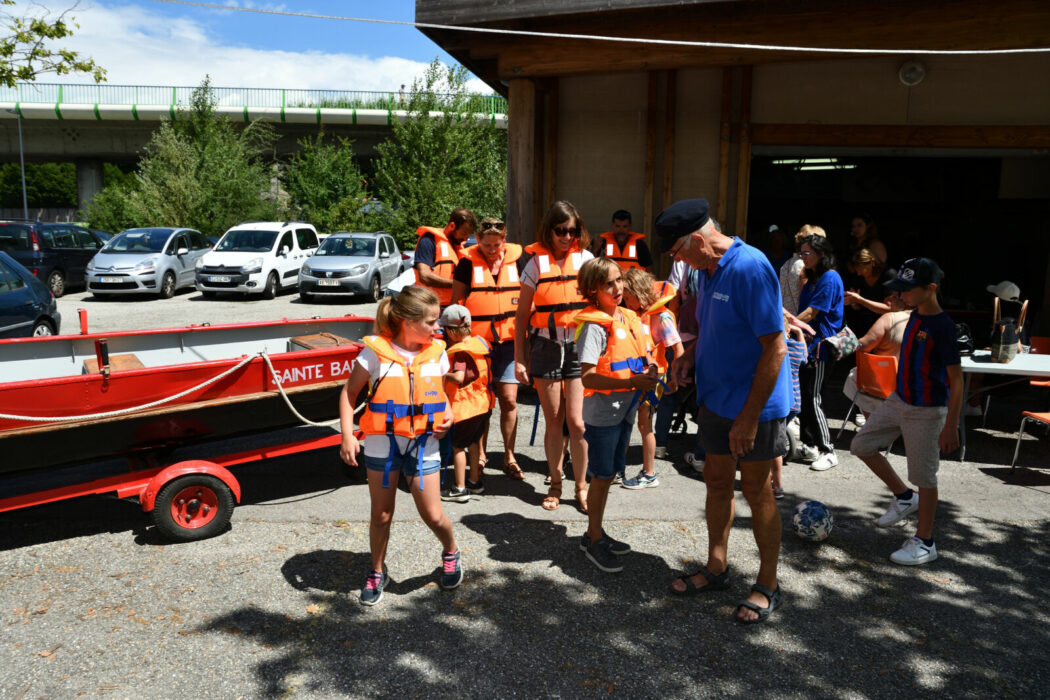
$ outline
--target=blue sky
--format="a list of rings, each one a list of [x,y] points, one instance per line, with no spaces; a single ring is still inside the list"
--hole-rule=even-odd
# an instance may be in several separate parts
[[[410,84],[435,56],[448,63],[453,59],[415,28],[411,27],[267,15],[175,5],[147,0],[83,0],[73,13],[80,27],[73,38],[61,44],[93,59],[108,70],[107,81],[113,84],[197,85],[207,73],[215,86],[275,87],[327,89],[397,90],[402,83]],[[343,16],[410,21],[414,19],[415,0],[299,0],[281,3],[252,0],[215,0],[227,5]],[[38,0],[37,4],[57,13],[73,5],[73,0]],[[470,88],[487,94],[492,90],[475,78]],[[86,76],[62,76],[61,82],[89,82]],[[59,82],[54,75],[44,75],[40,82]],[[19,9],[32,7],[21,1]]]

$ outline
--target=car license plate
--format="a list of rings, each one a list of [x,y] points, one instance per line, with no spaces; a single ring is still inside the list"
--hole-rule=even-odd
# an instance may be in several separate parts
[[[118,283],[122,283],[124,280],[124,278],[115,276],[103,276],[99,278],[99,282],[105,284]]]
[[[318,286],[339,286],[340,282],[336,279],[318,279]]]
[[[231,281],[231,277],[223,275],[224,276],[209,276],[208,279],[209,282],[222,283],[227,283]]]

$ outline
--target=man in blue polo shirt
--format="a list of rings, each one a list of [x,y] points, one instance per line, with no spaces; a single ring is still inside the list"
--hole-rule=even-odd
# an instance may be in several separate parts
[[[736,606],[736,620],[745,623],[763,622],[783,601],[777,578],[782,523],[771,488],[770,475],[774,460],[787,452],[785,420],[790,408],[791,379],[783,330],[784,319],[778,278],[763,253],[738,239],[721,234],[710,219],[708,202],[702,198],[673,203],[656,218],[656,231],[663,249],[700,272],[697,314],[699,329],[695,355],[676,359],[672,371],[675,381],[686,383],[695,367],[701,440],[708,454],[703,476],[707,487],[706,516],[709,534],[707,565],[672,582],[672,592],[683,595],[729,588],[727,542],[734,511],[734,479],[739,461],[742,491],[752,510],[752,526],[760,556],[760,570],[750,595]]]

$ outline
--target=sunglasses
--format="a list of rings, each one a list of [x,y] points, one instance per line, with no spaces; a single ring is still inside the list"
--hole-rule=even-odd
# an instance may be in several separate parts
[[[683,247],[687,244],[690,239],[686,238],[673,247],[668,253],[670,257],[674,258]]]
[[[505,230],[506,224],[503,222],[486,222],[481,225],[481,231],[492,230],[492,229],[501,231]]]
[[[567,228],[554,227],[552,231],[555,236],[560,237],[566,237],[564,236],[575,237],[579,235],[579,229],[575,227],[565,227]]]

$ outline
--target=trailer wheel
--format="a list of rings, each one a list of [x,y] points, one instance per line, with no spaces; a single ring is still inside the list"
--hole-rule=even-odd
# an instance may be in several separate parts
[[[153,521],[158,530],[168,538],[179,541],[190,541],[208,538],[221,532],[229,522],[234,506],[234,499],[230,488],[218,478],[200,474],[192,474],[174,479],[163,487],[157,496],[152,513]]]

